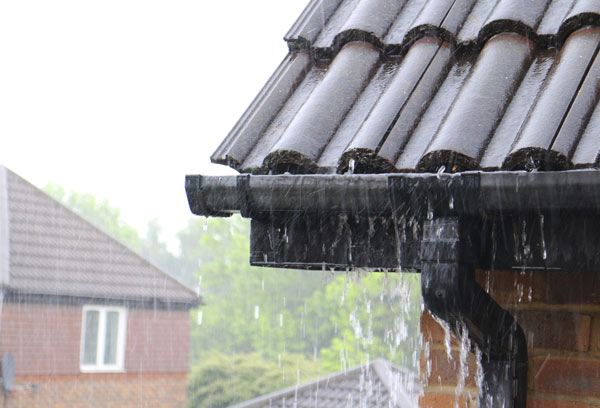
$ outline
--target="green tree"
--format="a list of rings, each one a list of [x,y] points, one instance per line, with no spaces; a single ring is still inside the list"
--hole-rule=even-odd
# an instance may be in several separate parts
[[[204,219],[192,219],[185,230],[180,232],[181,254],[186,269],[196,271],[205,303],[202,307],[202,324],[194,327],[192,331],[192,361],[196,362],[212,350],[229,353],[259,352],[266,356],[274,356],[284,352],[301,352],[312,355],[312,349],[307,344],[306,337],[301,334],[302,323],[301,316],[304,302],[321,284],[321,274],[309,271],[297,271],[249,267],[249,223],[238,216],[230,219],[213,219],[207,227]]]

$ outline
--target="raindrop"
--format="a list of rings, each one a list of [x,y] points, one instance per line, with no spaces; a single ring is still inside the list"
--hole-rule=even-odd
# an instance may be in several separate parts
[[[349,161],[348,168],[348,173],[346,173],[351,175],[354,174],[355,166],[355,161],[354,159],[350,159]]]
[[[453,196],[450,196],[449,203],[449,208],[450,210],[454,209],[454,201]]]
[[[538,168],[538,167],[535,162],[535,161],[532,156],[529,156],[529,159],[528,166],[526,166],[526,169],[531,172],[537,172]]]
[[[282,366],[282,355],[280,354],[278,354],[278,368],[281,368]]]
[[[207,216],[205,219],[205,223],[203,225],[203,231],[207,231],[209,222],[209,218]]]
[[[261,285],[263,292],[265,289],[265,283],[264,279],[262,279]]]
[[[496,225],[495,221],[492,225],[492,253],[491,270],[493,271],[495,268],[495,264],[497,248],[497,240]],[[488,286],[486,290],[489,294],[489,273],[488,275],[487,284]]]
[[[347,368],[346,364],[346,360],[345,356],[344,349],[340,349],[340,360],[342,368],[342,371],[346,372]]]
[[[283,327],[283,314],[281,313],[279,317],[280,317],[280,327]]]
[[[202,325],[203,317],[203,311],[198,311],[197,321],[197,325]]]
[[[518,295],[518,303],[522,303],[521,302],[523,298],[524,292],[524,286],[522,283],[518,283],[516,286],[517,291]]]
[[[431,202],[428,201],[428,205],[427,218],[428,220],[432,220],[434,215],[434,214]]]
[[[539,216],[540,228],[542,251],[542,259],[545,260],[547,259],[547,252],[544,234],[544,216],[545,215],[541,214]]]
[[[257,319],[259,318],[259,305],[255,305],[254,312],[254,318]]]

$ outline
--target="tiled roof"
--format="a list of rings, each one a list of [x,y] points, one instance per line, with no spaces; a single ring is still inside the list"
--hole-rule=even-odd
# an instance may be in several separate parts
[[[291,51],[243,116],[212,157],[213,162],[229,165],[240,171],[258,174],[277,173],[345,173],[350,169],[357,173],[400,172],[432,172],[444,167],[446,171],[520,169],[561,170],[599,166],[600,135],[600,59],[598,53],[600,42],[600,0],[539,0],[526,2],[507,0],[312,0],[286,37]]]
[[[418,385],[413,375],[395,367],[383,359],[377,359],[367,365],[358,366],[348,370],[330,375],[323,378],[263,396],[235,406],[234,408],[283,408],[287,407],[310,408],[382,407],[390,407],[409,408],[416,407],[419,391]]]
[[[2,282],[11,291],[19,294],[64,296],[125,301],[134,301],[194,305],[200,301],[196,293],[151,264],[146,260],[10,170],[0,166],[0,218],[5,227],[0,232],[0,244],[7,256],[8,277]]]

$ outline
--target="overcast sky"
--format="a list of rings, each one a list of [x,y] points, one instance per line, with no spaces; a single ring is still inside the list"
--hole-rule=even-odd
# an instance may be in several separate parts
[[[156,216],[164,228],[165,238],[173,242],[173,234],[183,227],[190,216],[184,190],[184,174],[235,174],[227,168],[209,163],[209,156],[223,139],[286,54],[287,48],[282,38],[309,0],[231,0],[227,1],[143,0],[4,0],[0,5],[0,163],[42,188],[49,182],[61,184],[69,190],[91,193],[121,209],[125,220],[143,233],[148,220]]]

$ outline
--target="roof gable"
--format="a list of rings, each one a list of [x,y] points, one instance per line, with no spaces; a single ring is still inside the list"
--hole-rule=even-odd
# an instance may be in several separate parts
[[[197,294],[92,224],[22,178],[9,170],[0,167],[3,180],[0,184],[7,191],[5,196],[0,195],[0,211],[5,205],[5,214],[8,221],[8,242],[10,279],[8,285],[11,292],[22,294],[78,297],[122,301],[154,302],[193,305],[199,302]]]

